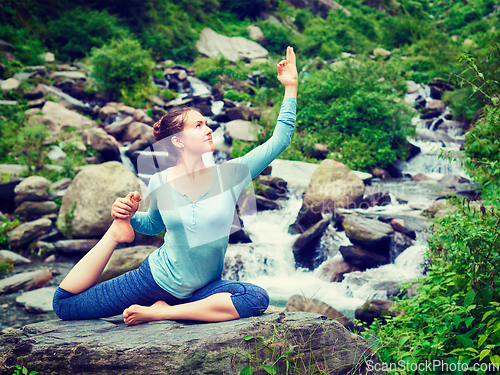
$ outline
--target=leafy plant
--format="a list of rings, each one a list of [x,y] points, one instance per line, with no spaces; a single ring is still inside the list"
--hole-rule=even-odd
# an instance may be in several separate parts
[[[14,371],[12,375],[35,375],[39,373],[36,371],[29,371],[28,373],[28,369],[25,367],[24,366],[22,367],[18,365],[16,365],[16,369]]]
[[[138,41],[128,37],[114,40],[100,48],[94,48],[92,51],[92,56],[91,60],[93,73],[98,82],[107,93],[114,99],[128,99],[135,102],[140,101],[145,101],[146,97],[154,90],[149,78],[153,64],[149,51],[143,49]]]
[[[18,151],[24,155],[29,174],[39,171],[42,169],[47,157],[47,153],[45,141],[49,136],[48,126],[37,123],[31,126],[25,125],[19,130],[17,142],[18,142]]]
[[[10,259],[3,259],[5,260],[0,260],[0,274],[3,273],[7,273],[13,270],[14,268],[14,264],[12,260]]]

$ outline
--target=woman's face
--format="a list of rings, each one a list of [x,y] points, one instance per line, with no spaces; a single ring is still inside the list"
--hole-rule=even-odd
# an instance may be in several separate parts
[[[206,118],[197,111],[187,111],[184,129],[180,135],[177,135],[181,141],[184,148],[184,152],[189,152],[201,154],[215,150],[212,139],[212,130],[208,127]]]

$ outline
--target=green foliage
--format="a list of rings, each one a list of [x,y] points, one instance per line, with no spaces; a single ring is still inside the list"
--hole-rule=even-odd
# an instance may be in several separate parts
[[[13,270],[14,268],[14,264],[12,260],[10,259],[3,259],[5,260],[0,260],[0,274],[5,273],[7,273]]]
[[[122,99],[132,105],[144,102],[147,97],[153,90],[152,84],[149,79],[151,72],[153,62],[148,51],[143,49],[137,40],[126,37],[118,40],[114,40],[100,48],[94,48],[92,51],[92,69],[95,77],[104,90],[114,99]]]
[[[238,102],[251,102],[251,96],[247,93],[231,89],[229,91],[228,89],[224,95],[224,97],[230,100]]]
[[[21,65],[35,65],[40,64],[42,60],[39,55],[44,51],[44,49],[41,43],[37,38],[30,34],[29,30],[25,28],[16,28],[8,24],[1,23],[0,26],[0,39],[7,42],[13,46],[11,50],[7,49],[17,58],[17,61],[2,61],[7,63],[7,68],[18,67]],[[4,77],[9,79],[10,77]]]
[[[500,363],[500,303],[500,291],[498,287],[500,276],[497,265],[500,260],[500,215],[490,206],[471,207],[466,201],[454,201],[459,209],[453,214],[445,217],[435,224],[429,243],[429,254],[432,262],[425,278],[421,280],[416,297],[399,301],[397,307],[406,313],[387,320],[387,324],[375,323],[369,333],[375,333],[380,344],[379,354],[383,362],[396,363],[400,361],[411,363],[419,363],[427,361],[442,360],[448,363],[465,363],[472,367],[474,363]],[[419,371],[420,375],[434,372]],[[493,204],[498,206],[498,197]],[[479,371],[480,375],[486,371]]]
[[[462,74],[470,72],[472,77],[468,79],[462,78],[468,85],[474,94],[480,97],[489,104],[484,107],[482,116],[474,125],[467,135],[464,147],[466,158],[465,165],[471,175],[475,176],[478,180],[486,185],[493,184],[498,184],[500,181],[500,86],[498,81],[490,78],[481,71],[476,64],[476,60],[471,56],[466,54],[461,56],[461,61],[466,62],[468,67]],[[500,50],[497,50],[499,55],[500,57]]]
[[[25,367],[24,366],[22,367],[18,365],[16,365],[16,369],[14,371],[12,375],[35,375],[39,373],[36,371],[29,371],[28,373],[28,369]]]
[[[406,137],[411,132],[410,123],[411,111],[395,94],[402,91],[404,84],[394,72],[380,63],[369,61],[360,64],[347,62],[316,71],[311,75],[300,90],[299,97],[302,107],[297,119],[297,130],[302,133],[314,133],[317,143],[327,144],[337,158],[350,167],[356,169],[367,170],[375,166],[385,167],[397,158],[405,159]]]
[[[46,46],[56,54],[58,59],[65,61],[71,61],[85,57],[90,52],[93,47],[98,47],[103,45],[112,39],[128,36],[130,33],[128,29],[122,25],[117,17],[105,11],[99,11],[81,7],[77,7],[61,14],[60,18],[52,20],[47,24]]]
[[[290,28],[272,21],[270,20],[266,20],[257,22],[258,27],[259,26],[265,37],[265,41],[263,45],[269,52],[278,54],[282,55],[288,46],[293,45],[294,33]]]
[[[47,145],[44,143],[49,136],[48,126],[43,124],[37,123],[31,126],[25,125],[19,130],[17,140],[17,147],[18,153],[23,155],[23,159],[28,169],[29,174],[36,172],[41,170],[47,158]]]
[[[8,232],[15,228],[17,226],[22,223],[17,219],[13,219],[15,220],[11,221],[5,218],[0,218],[0,245],[4,245],[7,243],[8,239]]]
[[[226,9],[238,15],[242,19],[247,17],[252,18],[256,18],[260,12],[265,11],[267,7],[268,0],[240,0],[236,1],[232,0],[220,0],[221,6],[222,9]]]

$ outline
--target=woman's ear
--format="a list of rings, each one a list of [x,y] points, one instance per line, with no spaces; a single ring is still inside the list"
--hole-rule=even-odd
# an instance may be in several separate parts
[[[181,149],[185,148],[184,147],[182,140],[178,137],[177,136],[173,136],[171,139],[171,141],[174,146],[175,147]]]

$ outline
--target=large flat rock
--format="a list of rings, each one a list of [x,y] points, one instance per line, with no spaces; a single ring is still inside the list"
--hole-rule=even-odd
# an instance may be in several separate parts
[[[261,317],[218,323],[186,323],[170,321],[155,322],[129,327],[125,326],[119,319],[72,321],[55,320],[28,325],[0,337],[0,367],[10,375],[17,364],[43,374],[170,374],[222,374],[239,373],[244,367],[251,365],[262,374],[261,364],[271,352],[253,339],[245,340],[246,335],[263,336],[267,344],[278,343],[288,350],[298,344],[290,358],[296,358],[297,366],[308,366],[304,373],[310,373],[312,368],[317,368],[319,361],[328,374],[345,374],[356,369],[356,373],[367,374],[367,360],[374,360],[371,364],[380,363],[378,356],[371,350],[364,339],[347,331],[340,323],[317,314],[299,313],[272,313]],[[372,370],[371,374],[384,374]]]

